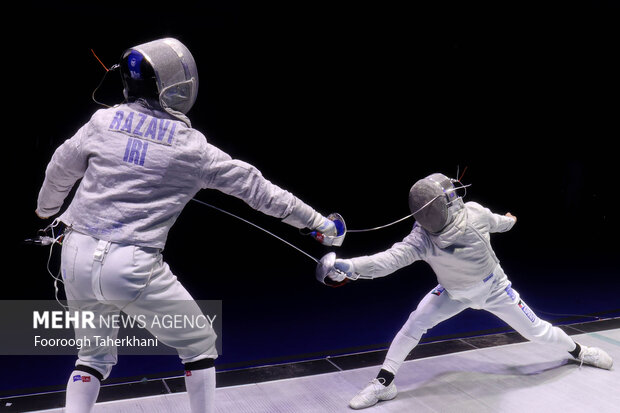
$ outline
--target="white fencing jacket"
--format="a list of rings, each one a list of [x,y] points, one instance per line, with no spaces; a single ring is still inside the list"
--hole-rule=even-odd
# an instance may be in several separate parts
[[[490,233],[509,231],[516,221],[511,218],[496,214],[474,202],[468,202],[457,212],[453,221],[439,234],[431,234],[415,223],[411,233],[401,242],[396,243],[387,250],[373,255],[359,257],[351,259],[355,272],[373,278],[385,276],[418,260],[426,261],[436,274],[438,281],[453,298],[470,298],[484,281],[489,279],[500,263],[490,244]]]
[[[44,217],[51,217],[60,211],[66,198],[77,181],[82,179],[70,204],[59,219],[76,230],[103,240],[163,249],[169,230],[184,207],[201,188],[213,188],[241,199],[255,209],[299,228],[317,228],[325,218],[293,195],[270,182],[254,167],[244,162],[234,159],[208,142],[203,134],[164,112],[151,109],[135,102],[107,109],[98,110],[82,128],[56,150],[46,169],[46,175],[38,196],[37,213]]]

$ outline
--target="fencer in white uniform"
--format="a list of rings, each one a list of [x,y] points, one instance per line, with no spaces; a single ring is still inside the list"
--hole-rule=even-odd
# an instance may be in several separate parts
[[[162,252],[170,229],[186,204],[203,188],[215,189],[243,200],[253,208],[298,228],[309,228],[329,236],[336,233],[334,223],[290,193],[267,180],[254,166],[231,157],[208,142],[204,135],[192,127],[187,114],[196,99],[198,84],[196,64],[189,50],[176,39],[166,38],[132,47],[123,53],[120,65],[126,101],[118,106],[97,111],[87,123],[57,149],[47,167],[45,178],[39,193],[36,214],[43,219],[60,213],[65,200],[77,181],[81,181],[68,207],[58,218],[66,227],[61,256],[61,270],[69,308],[93,311],[97,314],[169,314],[201,311],[193,299],[162,259]],[[192,413],[212,412],[215,381],[216,336],[212,329],[195,327],[183,332],[162,329],[150,331],[164,344],[176,348],[186,370],[186,382]],[[106,378],[117,361],[116,347],[99,347],[94,343],[79,350],[75,369],[68,381],[65,412],[90,412],[95,403],[101,380]],[[76,336],[95,335],[115,338],[119,328],[101,329],[100,325],[94,332],[76,327]]]
[[[373,255],[346,259],[335,259],[332,270],[325,273],[331,284],[345,282],[349,279],[383,277],[418,260],[424,260],[430,265],[440,284],[425,296],[392,341],[381,369],[376,378],[350,401],[350,408],[359,409],[371,406],[381,400],[389,400],[396,397],[397,390],[393,380],[400,366],[428,329],[468,308],[483,309],[496,315],[528,340],[547,344],[570,354],[581,362],[610,370],[612,363],[611,357],[602,350],[577,344],[562,330],[541,319],[526,305],[505,274],[490,244],[490,233],[509,231],[516,222],[516,217],[510,214],[499,215],[475,202],[463,202],[457,191],[456,182],[437,172],[416,182],[410,190],[409,204],[416,221],[410,234],[387,250]]]

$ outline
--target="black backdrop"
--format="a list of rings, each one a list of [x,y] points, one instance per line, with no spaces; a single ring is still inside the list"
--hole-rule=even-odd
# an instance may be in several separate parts
[[[229,0],[157,7],[127,4],[69,5],[19,7],[12,17],[18,25],[6,29],[2,70],[4,82],[5,168],[5,280],[2,299],[53,299],[53,286],[44,269],[48,251],[20,243],[46,224],[35,217],[36,196],[52,151],[84,123],[98,107],[90,97],[105,71],[91,53],[91,48],[109,68],[129,46],[165,36],[177,37],[191,49],[200,70],[200,93],[190,116],[194,126],[225,152],[257,166],[267,178],[287,189],[323,213],[341,212],[351,229],[381,225],[408,214],[407,193],[414,181],[436,170],[455,177],[458,169],[470,184],[467,199],[477,201],[500,213],[510,211],[520,219],[512,232],[496,236],[493,243],[513,283],[534,308],[549,312],[592,313],[619,309],[615,238],[618,231],[616,165],[618,94],[618,8],[605,2],[591,2],[586,6],[558,5],[445,2],[404,7],[398,6],[321,3],[249,5]],[[314,264],[298,252],[239,221],[191,202],[172,230],[163,256],[196,299],[216,299],[224,301],[223,368],[384,346],[435,281],[426,264],[416,264],[385,279],[355,283],[339,289],[326,288],[314,281]],[[310,238],[219,193],[203,191],[197,197],[254,221],[317,257],[329,251]],[[385,230],[366,234],[349,234],[338,254],[346,257],[383,250],[409,233],[412,220]],[[476,312],[436,329],[435,335],[472,332],[496,327],[498,322]],[[175,370],[177,361],[163,357],[155,363],[137,361],[114,370],[119,377]],[[114,72],[104,83],[97,97],[112,104],[120,101],[120,81]],[[39,384],[61,384],[57,369],[50,369]],[[6,362],[2,380],[12,374]]]

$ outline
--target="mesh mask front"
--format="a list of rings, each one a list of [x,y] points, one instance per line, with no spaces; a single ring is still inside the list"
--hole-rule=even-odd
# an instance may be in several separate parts
[[[444,175],[439,173],[435,173],[417,181],[412,187],[409,193],[409,207],[419,225],[420,225],[429,232],[435,234],[440,232],[452,221],[452,212],[451,205],[459,199],[452,180]]]

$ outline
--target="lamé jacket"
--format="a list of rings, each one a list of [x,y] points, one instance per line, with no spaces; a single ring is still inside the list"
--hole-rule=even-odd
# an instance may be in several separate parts
[[[163,249],[169,230],[184,207],[201,188],[212,188],[241,199],[255,209],[299,228],[317,228],[325,218],[293,195],[270,182],[253,166],[230,156],[209,143],[202,133],[164,112],[156,110],[138,102],[134,102],[96,111],[91,119],[55,151],[47,167],[45,178],[38,196],[37,213],[44,217],[52,217],[60,211],[66,198],[77,181],[81,181],[68,207],[58,219],[78,231],[103,240]]]
[[[490,233],[509,231],[515,223],[514,219],[493,213],[488,209],[475,202],[467,202],[455,215],[453,220],[441,233],[431,234],[416,223],[411,233],[400,242],[396,243],[388,250],[369,256],[363,256],[351,259],[355,272],[373,278],[385,276],[418,260],[426,261],[436,274],[438,281],[453,298],[458,299],[462,298],[467,299],[476,294],[480,285],[493,276],[494,270],[503,275],[499,261],[490,244]]]

